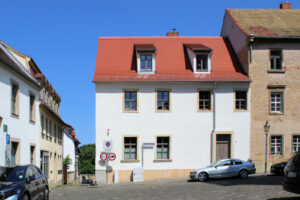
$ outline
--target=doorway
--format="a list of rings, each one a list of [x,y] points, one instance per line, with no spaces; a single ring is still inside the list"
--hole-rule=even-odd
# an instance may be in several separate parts
[[[217,134],[216,141],[216,160],[231,158],[231,135],[229,134]]]

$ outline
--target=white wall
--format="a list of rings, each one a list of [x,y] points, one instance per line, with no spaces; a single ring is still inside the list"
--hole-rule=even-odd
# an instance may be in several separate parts
[[[70,166],[69,167],[68,172],[74,172],[75,170],[75,146],[74,142],[70,136],[68,136],[64,131],[63,146],[64,144],[63,149],[63,157],[66,158],[69,154],[69,156],[72,160],[72,162]]]
[[[19,147],[20,149],[20,164],[22,165],[30,163],[30,144],[32,143],[36,145],[36,163],[39,167],[40,159],[39,134],[40,117],[39,119],[39,102],[38,104],[39,93],[38,89],[15,73],[4,68],[2,64],[0,64],[0,115],[3,119],[2,124],[0,128],[1,147],[0,148],[0,165],[5,165],[5,135],[3,132],[3,126],[5,123],[8,127],[8,133],[11,137],[15,138],[20,139]],[[19,86],[19,118],[15,118],[11,116],[11,80],[15,81]],[[35,113],[36,119],[35,123],[29,123],[29,92],[35,95],[36,99],[35,105],[36,115]]]
[[[141,167],[141,161],[137,163],[121,163],[122,155],[122,135],[138,135],[139,139],[138,150],[140,155],[139,159],[141,160],[141,145],[148,142],[155,143],[155,135],[172,135],[171,148],[171,156],[172,162],[153,162],[155,152],[155,148],[145,150],[145,162],[144,169],[189,169],[198,168],[206,165],[210,163],[210,140],[213,123],[213,112],[197,112],[197,90],[202,88],[205,89],[212,89],[214,84],[179,82],[181,83],[165,83],[161,84],[152,82],[147,83],[119,84],[102,84],[96,83],[96,170],[103,170],[104,168],[99,159],[100,154],[103,150],[103,140],[108,139],[113,140],[113,147],[112,152],[116,153],[117,157],[115,161],[109,163],[114,170],[127,169],[132,169],[136,167]],[[234,131],[234,157],[246,160],[249,158],[249,134],[250,116],[249,112],[234,112],[234,89],[250,87],[247,83],[227,84],[217,85],[216,96],[217,125],[216,127],[217,131]],[[122,104],[122,90],[128,88],[139,88],[139,113],[123,113]],[[171,112],[163,113],[155,113],[155,89],[164,88],[171,89]],[[110,129],[110,133],[107,137],[107,129]]]

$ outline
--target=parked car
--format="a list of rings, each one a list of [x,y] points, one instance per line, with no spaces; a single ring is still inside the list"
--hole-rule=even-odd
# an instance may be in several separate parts
[[[271,171],[270,169],[271,173],[273,173],[278,175],[282,175],[285,167],[287,163],[288,162],[282,162],[274,164],[271,166]]]
[[[237,159],[223,159],[209,165],[209,166],[195,170],[191,172],[190,173],[190,178],[193,180],[198,180],[202,182],[206,181],[210,178],[217,178],[230,177],[239,176],[244,179],[248,178],[249,173],[250,174],[255,174],[256,170],[254,163],[241,160]]]
[[[284,174],[283,189],[290,192],[300,194],[300,150],[293,155],[293,156],[288,162],[285,168],[284,169]]]
[[[49,200],[49,190],[47,178],[44,175],[39,168],[33,165],[24,165],[26,166],[0,167],[0,200],[29,200],[33,199],[42,200]]]

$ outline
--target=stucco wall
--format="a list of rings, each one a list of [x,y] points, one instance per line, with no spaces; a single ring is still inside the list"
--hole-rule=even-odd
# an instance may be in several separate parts
[[[142,143],[155,143],[155,135],[171,135],[171,162],[155,162],[155,149],[144,149],[144,170],[183,169],[193,169],[205,166],[210,163],[211,148],[211,134],[213,126],[213,112],[197,112],[197,89],[213,89],[213,84],[181,82],[183,83],[148,83],[126,84],[122,85],[114,84],[96,84],[96,170],[104,170],[105,166],[99,159],[100,154],[103,150],[103,140],[108,139],[113,140],[113,147],[112,152],[116,153],[117,157],[115,161],[109,163],[112,170],[130,170],[141,166],[142,155],[141,148]],[[250,115],[248,111],[244,112],[234,112],[234,95],[233,91],[240,88],[247,89],[248,83],[224,84],[217,85],[216,96],[216,131],[228,131],[233,132],[233,157],[240,158],[246,160],[250,157],[249,146]],[[127,163],[121,162],[122,158],[122,135],[134,135],[139,136],[138,143],[139,162]],[[139,89],[138,97],[139,101],[139,113],[123,113],[122,104],[122,89],[134,88]],[[171,98],[171,112],[159,113],[155,113],[155,89],[164,88],[171,89],[170,100]],[[107,135],[107,129],[111,129],[108,137]]]
[[[75,170],[75,145],[73,140],[65,133],[64,134],[63,142],[64,140],[63,146],[64,144],[63,152],[64,150],[63,155],[64,159],[65,158],[69,155],[69,156],[72,160],[72,162],[70,166],[69,167],[68,172],[74,172]]]
[[[292,155],[292,138],[294,134],[300,135],[300,126],[299,122],[300,114],[300,84],[299,80],[300,74],[300,47],[299,43],[291,43],[285,42],[279,43],[267,41],[269,42],[256,42],[254,46],[253,55],[253,61],[250,66],[250,77],[253,81],[251,84],[252,102],[251,119],[251,157],[256,163],[258,172],[262,172],[264,169],[265,153],[265,136],[263,127],[267,119],[271,126],[270,131],[270,135],[282,135],[283,143],[283,154],[274,156],[270,155],[270,139],[269,137],[268,156],[269,167],[273,163],[288,160]],[[267,85],[285,85],[284,94],[284,115],[269,115],[269,89],[267,89]],[[270,66],[269,58],[270,48],[278,48],[283,49],[283,68],[286,73],[268,73]]]
[[[5,135],[3,131],[3,126],[5,123],[8,127],[8,134],[13,138],[20,140],[19,146],[20,158],[20,165],[30,164],[30,145],[34,144],[36,149],[35,150],[35,162],[39,167],[40,159],[39,132],[39,125],[40,121],[39,116],[38,100],[39,92],[37,88],[33,86],[28,82],[15,73],[9,70],[0,63],[0,115],[3,119],[0,129],[1,144],[0,151],[0,165],[5,165]],[[11,116],[11,80],[17,83],[19,87],[19,117],[17,118]],[[35,95],[35,107],[36,115],[35,123],[30,122],[29,117],[29,97],[30,93]]]

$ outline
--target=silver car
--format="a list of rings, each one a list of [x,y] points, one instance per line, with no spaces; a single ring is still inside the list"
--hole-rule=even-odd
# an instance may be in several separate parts
[[[239,176],[244,179],[248,178],[249,173],[250,174],[255,174],[256,170],[254,163],[241,160],[237,159],[223,159],[209,165],[209,166],[195,170],[190,172],[190,178],[193,180],[198,180],[202,182],[208,180],[208,178],[217,178],[230,177]]]

